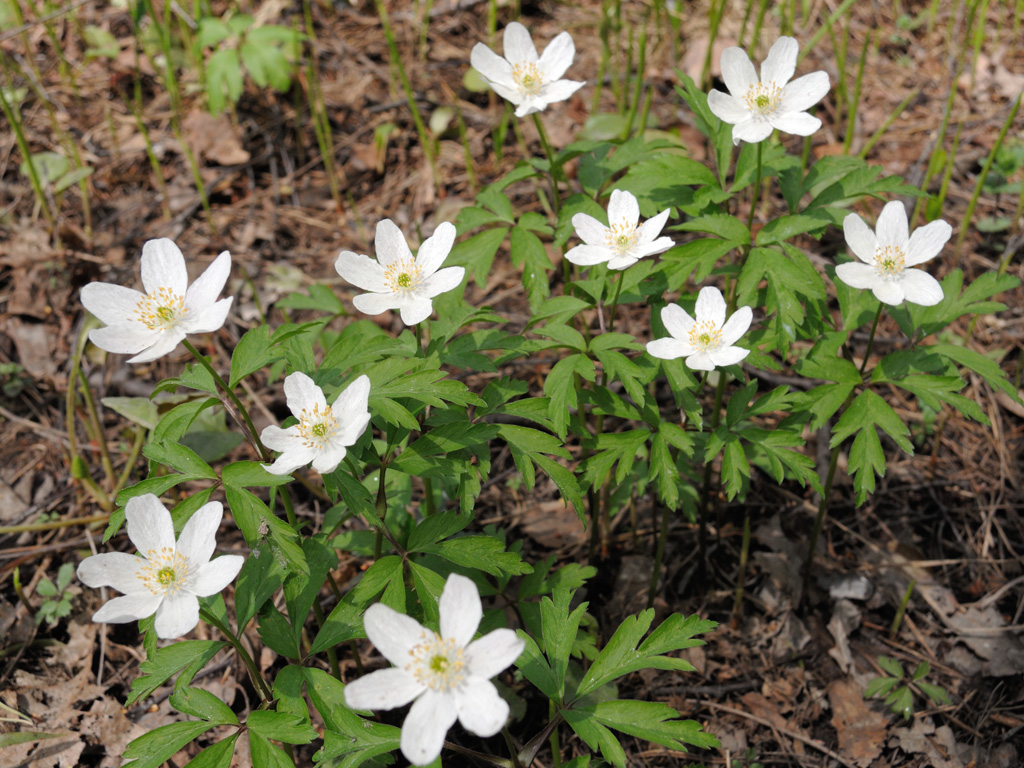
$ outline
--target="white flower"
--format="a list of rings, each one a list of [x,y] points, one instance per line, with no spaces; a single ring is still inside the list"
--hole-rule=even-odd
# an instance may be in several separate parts
[[[908,219],[902,201],[892,201],[885,205],[877,221],[876,231],[872,231],[859,215],[851,213],[845,217],[843,224],[846,242],[859,261],[841,264],[836,267],[836,275],[849,286],[860,289],[870,289],[878,300],[888,305],[898,305],[904,300],[925,306],[932,306],[942,301],[944,294],[938,281],[927,272],[910,268],[928,261],[937,255],[952,235],[952,227],[944,221],[937,220],[915,230],[913,236],[909,235]]]
[[[640,258],[661,253],[675,245],[670,237],[657,238],[666,223],[670,210],[666,209],[639,226],[639,209],[636,197],[627,191],[613,190],[607,209],[609,222],[607,227],[594,217],[584,213],[577,213],[571,218],[578,237],[586,244],[573,247],[565,256],[571,263],[586,266],[607,262],[610,269],[622,270],[636,263]]]
[[[492,737],[505,725],[510,709],[489,680],[514,662],[526,645],[511,629],[497,629],[472,642],[482,616],[482,606],[475,583],[463,576],[451,574],[440,597],[440,634],[426,629],[413,619],[379,603],[368,607],[363,621],[367,636],[394,667],[376,671],[349,684],[344,691],[345,703],[354,710],[392,709],[414,702],[403,724],[400,744],[403,755],[416,766],[427,765],[439,755],[448,730],[458,718],[466,729],[481,737]]]
[[[710,285],[701,289],[698,295],[695,310],[696,320],[678,305],[670,304],[661,310],[662,320],[671,337],[653,340],[647,344],[647,350],[652,356],[662,359],[686,358],[685,363],[690,369],[710,371],[717,367],[737,364],[749,354],[749,350],[733,346],[746,332],[752,321],[752,311],[750,307],[741,307],[725,322],[726,303],[720,291]]]
[[[199,617],[198,597],[206,597],[220,592],[236,577],[245,559],[237,555],[227,555],[210,560],[216,544],[215,537],[222,518],[222,503],[209,502],[198,509],[187,522],[176,543],[171,515],[154,493],[130,498],[125,508],[126,526],[129,538],[143,556],[139,557],[119,552],[104,553],[89,557],[80,563],[77,573],[80,580],[90,587],[110,586],[125,594],[108,602],[93,615],[93,622],[124,623],[148,617],[156,612],[155,629],[160,638],[176,638],[190,631],[197,625]]]
[[[521,23],[511,21],[504,30],[504,59],[482,43],[477,43],[471,51],[471,64],[495,92],[516,106],[515,115],[520,118],[545,109],[549,104],[567,99],[582,86],[584,82],[560,79],[572,63],[575,52],[574,42],[568,32],[563,32],[554,38],[539,58],[530,34]]]
[[[760,81],[748,55],[740,47],[730,47],[723,52],[721,59],[722,77],[731,95],[713,89],[708,96],[708,107],[718,118],[733,125],[733,142],[738,145],[740,141],[756,143],[769,137],[773,129],[808,137],[820,128],[822,122],[805,111],[822,99],[829,90],[829,77],[824,71],[818,71],[789,82],[795,71],[799,49],[797,41],[790,37],[780,37],[773,45],[762,64]]]
[[[188,275],[183,255],[172,240],[164,238],[144,243],[141,264],[142,280],[146,293],[109,283],[91,283],[82,288],[81,299],[86,309],[107,326],[91,331],[89,338],[97,346],[109,352],[135,355],[128,362],[137,363],[152,361],[172,351],[187,334],[212,332],[222,327],[234,298],[216,300],[230,273],[231,261],[230,252],[223,251],[192,285],[188,287]]]
[[[286,429],[271,425],[265,428],[261,434],[261,440],[265,446],[282,453],[272,465],[264,465],[269,472],[280,475],[288,474],[309,463],[322,474],[332,472],[345,457],[347,447],[353,445],[364,432],[370,420],[368,405],[370,379],[362,374],[338,396],[332,406],[328,408],[323,391],[304,373],[296,371],[285,378],[284,387],[288,408],[300,422]]]
[[[342,251],[335,262],[336,271],[348,282],[371,293],[356,295],[353,300],[355,307],[365,314],[376,315],[390,309],[399,309],[402,320],[406,325],[416,325],[429,317],[432,312],[432,298],[457,287],[463,279],[466,270],[462,267],[439,268],[451,251],[456,235],[456,229],[450,222],[441,223],[430,238],[424,241],[414,259],[403,234],[391,220],[385,219],[378,223],[375,236],[377,261],[350,251]]]

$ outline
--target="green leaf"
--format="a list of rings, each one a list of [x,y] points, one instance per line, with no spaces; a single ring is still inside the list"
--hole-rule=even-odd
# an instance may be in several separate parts
[[[421,546],[419,551],[436,555],[457,565],[477,569],[495,576],[505,576],[520,575],[531,572],[532,568],[523,561],[519,553],[505,551],[505,543],[496,537],[484,535],[469,535]]]
[[[193,451],[187,447],[178,443],[169,442],[152,442],[143,448],[143,454],[148,458],[154,461],[168,466],[184,474],[206,479],[218,479],[215,471]]]
[[[702,232],[712,234],[735,245],[749,245],[751,241],[750,232],[745,223],[735,216],[724,214],[711,214],[699,217],[686,222],[679,226],[679,230]]]
[[[248,376],[273,362],[281,357],[283,353],[279,350],[271,348],[270,327],[266,325],[259,325],[246,332],[238,342],[232,354],[230,375],[228,384],[231,389],[235,388],[239,382]]]
[[[558,702],[564,701],[566,675],[570,655],[576,640],[579,625],[589,603],[583,602],[570,612],[568,608],[574,592],[563,588],[554,591],[554,600],[546,597],[541,600],[540,607],[544,651],[551,664],[553,673],[558,686]]]
[[[1014,384],[1008,380],[1006,372],[992,359],[970,348],[943,343],[928,346],[929,352],[933,352],[956,362],[981,376],[992,386],[1001,390],[1017,403],[1022,403],[1021,399]]]
[[[909,429],[895,412],[880,396],[868,389],[855,398],[835,426],[830,444],[830,448],[835,448],[852,435],[857,434],[850,451],[849,468],[854,477],[858,503],[862,503],[866,496],[874,490],[875,484],[874,475],[883,476],[885,471],[885,456],[875,427],[880,427],[908,454],[913,454],[913,444],[908,440]]]
[[[120,47],[115,36],[109,30],[93,25],[86,25],[82,30],[82,36],[88,47],[86,51],[86,59],[105,57],[104,58],[116,59],[120,52]]]
[[[258,629],[259,636],[267,647],[284,657],[297,660],[303,658],[291,624],[286,617],[272,604],[268,603],[260,614]]]
[[[995,271],[984,272],[961,292],[963,274],[960,269],[953,269],[942,281],[941,285],[945,297],[943,301],[931,307],[923,307],[913,304],[909,304],[909,310],[914,326],[926,336],[941,330],[957,319],[968,314],[989,314],[1006,310],[1006,305],[996,301],[988,301],[992,296],[1015,289],[1020,283],[1019,278],[1005,274],[1001,276]]]
[[[220,399],[213,397],[192,399],[175,406],[162,416],[154,429],[151,440],[155,442],[163,441],[176,442],[187,433],[189,429],[202,412],[213,406],[220,405]]]
[[[209,60],[206,67],[207,83],[207,94],[209,101],[210,112],[216,116],[223,112],[228,104],[234,105],[241,96],[243,89],[243,82],[241,64],[238,50],[222,48],[214,53]]]
[[[184,713],[201,719],[213,724],[238,724],[237,717],[228,705],[211,692],[204,689],[178,684],[170,697],[170,704],[176,709]]]
[[[0,734],[0,749],[19,744],[59,737],[66,734],[53,734],[41,732],[29,731],[16,731],[14,732]]]
[[[196,40],[196,44],[202,48],[216,46],[233,35],[231,27],[219,18],[213,17],[206,17],[199,19]]]
[[[486,285],[487,278],[491,271],[495,256],[509,231],[508,227],[497,227],[486,230],[455,245],[445,262],[445,266],[464,266],[468,274],[472,274],[477,285],[482,288]]]
[[[144,397],[105,397],[100,400],[103,406],[112,410],[133,422],[149,429],[154,429],[160,419],[157,404],[148,398]]]
[[[230,768],[236,741],[241,733],[236,733],[204,749],[187,764],[186,768]]]
[[[304,670],[307,694],[326,725],[323,748],[313,757],[316,762],[329,764],[334,768],[355,768],[379,756],[398,749],[400,744],[400,728],[361,718],[344,703],[344,685],[325,671],[307,666]]]
[[[582,354],[572,354],[558,361],[552,368],[544,382],[544,392],[549,398],[549,414],[555,432],[561,439],[565,439],[570,415],[569,411],[576,408],[578,404],[577,398],[576,375],[593,382],[596,377],[593,361]]]
[[[878,677],[871,680],[865,688],[864,695],[867,698],[873,698],[879,696],[886,696],[891,692],[894,687],[900,683],[900,678],[886,677]]]
[[[256,710],[249,713],[246,725],[250,730],[255,731],[265,738],[290,744],[297,745],[309,743],[318,737],[317,732],[302,718],[294,715],[268,710]]]
[[[262,463],[251,461],[242,461],[229,464],[223,468],[221,478],[224,485],[237,488],[256,487],[271,487],[283,485],[291,481],[290,475],[279,475],[268,472]]]
[[[286,92],[290,86],[293,67],[280,47],[259,42],[251,39],[251,34],[241,46],[241,57],[246,69],[256,84],[263,88],[270,86],[279,92]]]
[[[187,676],[189,680],[227,644],[222,641],[185,640],[158,650],[156,654],[140,665],[139,674],[132,682],[131,689],[126,702],[126,707],[131,707],[137,702],[148,697],[172,676],[188,668],[191,674]]]
[[[826,219],[801,214],[797,215],[785,215],[770,221],[758,232],[755,242],[759,246],[765,246],[776,243],[781,243],[801,234],[809,234],[819,239],[831,222]]]
[[[880,667],[891,676],[901,680],[904,675],[904,670],[901,664],[896,660],[890,657],[882,656],[878,656],[877,660]]]
[[[560,682],[551,668],[534,639],[520,629],[515,631],[518,637],[524,641],[525,645],[523,652],[516,661],[515,665],[527,680],[534,684],[547,698],[553,701],[559,701],[561,692]]]
[[[271,547],[265,543],[257,541],[250,556],[246,558],[236,582],[235,611],[239,628],[244,629],[252,618],[263,606],[282,584],[287,572],[284,563],[275,557]]]
[[[536,311],[549,296],[548,272],[552,270],[551,261],[541,240],[532,232],[520,226],[512,227],[510,242],[510,254],[513,265],[523,268],[523,283],[527,291],[531,310]]]
[[[418,523],[410,535],[406,547],[407,551],[413,552],[418,551],[423,547],[440,541],[462,530],[470,523],[472,518],[467,515],[462,515],[452,512],[444,512],[425,518]]]
[[[188,721],[171,723],[154,729],[130,742],[122,756],[126,761],[131,760],[134,768],[159,768],[178,751],[211,728],[213,724],[203,721]]]

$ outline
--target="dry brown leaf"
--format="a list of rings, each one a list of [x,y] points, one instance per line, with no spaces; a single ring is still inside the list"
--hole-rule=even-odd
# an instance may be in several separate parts
[[[862,686],[849,679],[837,679],[828,687],[828,694],[833,713],[831,721],[837,732],[839,741],[839,753],[851,761],[866,768],[881,752],[887,731],[887,718],[871,708],[864,698]]]
[[[957,755],[956,740],[950,727],[944,725],[937,728],[930,718],[914,719],[912,727],[894,730],[889,741],[889,747],[897,746],[907,754],[920,754],[926,756],[932,768],[964,768],[964,763]]]
[[[247,162],[250,158],[250,153],[243,148],[235,128],[231,124],[226,116],[215,117],[203,111],[194,111],[185,118],[183,126],[186,137],[195,152],[215,163],[224,166],[235,165]]]

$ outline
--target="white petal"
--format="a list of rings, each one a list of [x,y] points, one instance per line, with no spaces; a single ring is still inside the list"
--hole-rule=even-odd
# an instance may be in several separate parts
[[[637,263],[639,256],[632,250],[622,254],[613,256],[608,262],[608,268],[614,270],[623,270]]]
[[[541,55],[538,62],[538,66],[542,73],[544,82],[555,81],[559,80],[571,65],[575,54],[574,41],[568,32],[563,31],[552,40]]]
[[[715,364],[710,355],[705,351],[700,351],[685,358],[684,362],[688,368],[695,370],[709,371],[714,370]]]
[[[649,341],[646,346],[647,352],[654,357],[666,360],[671,360],[693,354],[694,348],[687,342],[671,337],[667,337]]]
[[[518,105],[522,103],[524,99],[524,94],[514,85],[509,86],[502,83],[492,81],[488,81],[491,88],[500,96],[514,105]]]
[[[900,282],[905,295],[906,300],[923,306],[932,306],[942,302],[944,295],[940,283],[932,276],[923,270],[913,269],[907,269],[901,273],[901,278]]]
[[[633,251],[639,259],[641,258],[662,253],[673,247],[676,243],[669,237],[661,237],[648,244],[634,248]]]
[[[544,84],[541,89],[536,98],[538,103],[535,111],[539,111],[544,109],[550,104],[560,102],[568,99],[585,84],[585,81],[576,81],[564,79]]]
[[[222,591],[235,579],[244,563],[244,557],[237,555],[223,555],[205,563],[194,576],[190,574],[187,587],[189,591],[198,596],[203,597],[214,595]]]
[[[287,475],[312,462],[318,453],[317,449],[307,446],[303,443],[281,453],[272,465],[263,465],[267,471],[276,475]]]
[[[428,277],[421,282],[415,291],[416,297],[429,299],[457,288],[465,278],[465,268],[460,266],[442,268]]]
[[[224,251],[216,258],[188,289],[185,295],[185,305],[191,310],[203,310],[213,305],[224,287],[230,274],[231,266],[231,257],[229,251]]]
[[[345,446],[350,446],[355,444],[369,425],[371,418],[369,411],[365,411],[353,415],[341,423],[339,430],[335,438],[338,444]]]
[[[497,734],[507,722],[509,714],[509,705],[498,693],[494,685],[486,680],[471,680],[458,688],[455,695],[459,720],[466,729],[475,735],[486,738]]]
[[[731,346],[745,334],[751,325],[752,319],[752,309],[749,307],[738,308],[721,329],[722,336],[721,339],[722,346]]]
[[[325,397],[321,388],[316,385],[310,377],[300,371],[295,371],[287,376],[284,382],[284,390],[288,407],[292,414],[298,418],[303,410],[311,412],[318,409],[323,414],[327,406]]]
[[[601,246],[605,244],[608,231],[607,227],[594,217],[584,213],[578,213],[573,215],[572,220],[572,224],[578,237],[585,243],[592,246]]]
[[[375,260],[367,256],[349,251],[341,251],[335,263],[335,268],[339,275],[349,283],[361,289],[373,292],[390,292],[390,287],[385,279],[385,272],[383,267]]]
[[[494,630],[469,644],[465,649],[464,656],[469,674],[476,677],[487,679],[494,677],[514,663],[522,653],[526,643],[512,630],[503,628]]]
[[[361,312],[368,315],[376,315],[388,310],[396,309],[401,305],[398,296],[393,293],[389,292],[387,293],[367,293],[358,295],[353,298],[353,305]]]
[[[778,109],[783,112],[802,112],[816,104],[827,94],[830,87],[830,82],[827,73],[819,71],[798,78],[784,87]]]
[[[181,591],[175,594],[165,596],[156,612],[155,629],[158,637],[165,639],[171,639],[181,637],[195,628],[199,620],[199,605],[196,595]]]
[[[471,65],[492,87],[496,84],[511,89],[515,88],[512,67],[506,59],[500,56],[482,43],[476,43],[471,52]]]
[[[582,266],[591,266],[609,261],[614,255],[614,251],[606,247],[594,245],[579,245],[571,249],[565,254],[565,258],[572,263]]]
[[[303,438],[299,434],[297,425],[285,429],[272,425],[264,428],[260,436],[261,441],[266,447],[276,451],[285,451],[293,449],[299,446],[303,442]]]
[[[670,334],[677,339],[681,340],[687,338],[690,331],[696,322],[682,307],[676,304],[667,304],[661,311],[661,318],[663,323]]]
[[[398,227],[389,219],[384,219],[377,223],[375,235],[375,244],[377,259],[384,267],[396,261],[412,261],[412,254],[404,236]]]
[[[165,238],[147,241],[144,245],[141,262],[141,275],[146,294],[152,294],[161,288],[166,288],[177,296],[184,296],[187,288],[188,276],[184,258],[181,251],[172,240]]]
[[[635,227],[639,220],[639,207],[636,197],[627,191],[617,189],[612,191],[607,211],[610,226]]]
[[[312,468],[324,475],[334,471],[344,459],[347,453],[346,447],[338,442],[331,441],[323,446],[316,454],[312,461]]]
[[[911,234],[905,256],[905,266],[910,267],[915,266],[928,261],[938,255],[952,234],[952,228],[946,221],[938,220],[918,228]]]
[[[747,357],[749,350],[734,346],[728,346],[709,351],[708,355],[715,366],[722,367],[737,364]]]
[[[883,303],[894,306],[901,304],[906,296],[902,286],[902,281],[880,280],[872,287],[872,292],[877,299]]]
[[[164,599],[162,595],[153,594],[147,590],[146,592],[138,593],[115,598],[103,605],[92,617],[92,621],[102,623],[124,623],[149,617],[153,614]]]
[[[909,233],[908,220],[904,206],[901,201],[896,200],[886,204],[878,218],[875,229],[878,246],[883,248],[889,246],[893,246],[906,250],[909,240]]]
[[[368,399],[371,384],[367,376],[361,375],[346,388],[338,397],[332,406],[333,414],[341,426],[337,438],[342,445],[351,445],[355,443],[364,431],[371,417],[368,411]]]
[[[388,710],[401,707],[413,700],[425,690],[425,686],[417,681],[411,674],[400,668],[395,667],[376,671],[347,684],[343,693],[346,705],[354,710]]]
[[[133,319],[133,313],[137,305],[145,298],[143,294],[130,288],[112,284],[94,282],[83,287],[80,296],[83,306],[92,314],[107,325],[124,324]]]
[[[449,222],[442,222],[436,229],[433,235],[422,243],[416,257],[416,265],[420,268],[422,276],[427,277],[436,273],[450,253],[456,237],[456,227]]]
[[[843,221],[844,236],[848,246],[855,256],[866,264],[873,264],[876,250],[876,238],[874,233],[858,214],[851,213],[846,216]]]
[[[712,113],[721,120],[726,123],[734,125],[749,119],[751,113],[742,100],[717,90],[711,90],[708,95],[708,106]]]
[[[820,129],[822,124],[820,119],[805,112],[780,112],[768,117],[769,124],[775,128],[785,133],[801,136],[810,136]]]
[[[160,332],[154,344],[128,360],[129,363],[142,363],[152,361],[172,352],[185,337],[185,333],[179,330],[165,330]]]
[[[175,539],[171,515],[155,494],[145,494],[128,500],[125,508],[126,528],[130,540],[143,555],[151,558],[150,553],[156,554],[162,550],[175,551]]]
[[[216,534],[219,528],[223,515],[223,508],[221,503],[217,501],[211,501],[199,508],[184,525],[177,543],[177,551],[189,561],[190,568],[200,568],[210,560],[216,545]]]
[[[400,745],[403,756],[415,766],[424,766],[432,762],[439,756],[448,730],[454,723],[458,715],[456,704],[452,696],[437,693],[428,689],[414,702],[404,722],[401,730]]]
[[[800,46],[794,38],[782,36],[772,46],[761,66],[761,83],[773,82],[780,87],[789,82],[795,71]]]
[[[523,94],[518,99],[509,99],[512,103],[517,105],[514,114],[517,118],[522,118],[534,113],[541,112],[549,103],[539,99],[535,96]]]
[[[505,58],[514,66],[521,63],[538,62],[538,56],[530,34],[520,22],[511,22],[505,28],[503,38],[503,50]]]
[[[148,591],[138,572],[145,566],[146,561],[130,554],[118,552],[108,552],[85,558],[79,565],[77,571],[78,578],[89,587],[97,588],[103,586],[110,586],[125,594],[135,594]]]
[[[667,222],[670,212],[670,208],[665,210],[644,222],[639,228],[637,233],[638,237],[638,244],[645,245],[652,243],[659,235]]]
[[[94,345],[109,352],[124,354],[135,354],[154,345],[161,338],[161,331],[150,329],[140,322],[131,324],[111,325],[90,331],[89,338]]]
[[[747,54],[741,47],[730,47],[723,52],[721,58],[722,77],[731,95],[735,97],[742,98],[746,95],[751,86],[759,82],[756,71]]]
[[[364,627],[368,637],[380,653],[394,665],[401,666],[407,663],[409,651],[421,641],[434,635],[412,618],[400,613],[381,603],[375,603],[366,610],[364,617]]]
[[[206,333],[218,330],[223,326],[233,302],[233,296],[202,308],[194,312],[189,312],[181,322],[179,328],[186,333]]]
[[[429,318],[433,310],[431,299],[419,298],[410,296],[405,298],[399,308],[401,319],[406,326],[413,326],[418,324]]]
[[[465,647],[470,643],[482,617],[482,606],[477,587],[471,579],[457,574],[452,574],[448,577],[439,602],[440,624],[441,636],[446,640],[453,639],[458,647]]]
[[[773,127],[768,121],[762,118],[754,118],[735,124],[732,131],[734,145],[742,141],[748,143],[758,143],[768,138],[772,134]]]
[[[836,276],[845,283],[851,287],[859,289],[873,289],[875,285],[881,281],[874,266],[858,262],[848,262],[836,266]]]
[[[726,303],[720,291],[715,286],[706,286],[700,290],[695,307],[696,322],[712,322],[716,328],[721,329],[725,322],[726,308]]]

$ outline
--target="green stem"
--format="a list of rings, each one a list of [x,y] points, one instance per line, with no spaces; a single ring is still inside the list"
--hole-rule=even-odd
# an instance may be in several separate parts
[[[621,272],[617,277],[615,292],[613,298],[610,308],[609,315],[608,332],[612,331],[614,323],[615,315],[624,279],[624,276]]]
[[[186,337],[181,342],[193,356],[211,375],[217,384],[224,392],[231,401],[237,410],[233,415],[237,420],[240,416],[242,420],[240,423],[246,431],[250,442],[265,462],[270,462],[272,458],[268,450],[263,445],[247,410],[233,391],[213,367],[209,360],[198,351]]]
[[[558,216],[560,208],[560,200],[558,184],[558,180],[561,175],[560,165],[556,162],[556,158],[551,148],[547,134],[537,112],[532,115],[544,152],[549,161],[549,177],[552,189],[552,206],[556,220]]]
[[[665,546],[668,533],[670,513],[670,509],[668,505],[662,504],[662,512],[660,529],[656,549],[654,563],[651,575],[647,604],[647,608],[651,608],[653,605],[660,576],[660,570],[662,565]],[[657,509],[658,505],[656,496],[654,499],[654,508]]]
[[[268,704],[273,700],[273,694],[268,684],[261,674],[252,657],[240,641],[220,620],[205,609],[200,608],[200,617],[209,624],[219,630],[233,647],[247,668],[251,679],[259,694],[263,703]]]
[[[755,182],[752,193],[752,201],[748,215],[747,226],[748,231],[752,225],[759,197],[762,173],[762,148],[763,142],[758,142],[756,153],[756,173]]]
[[[332,675],[341,682],[342,676],[338,660],[336,649],[333,645],[327,648],[327,653]],[[317,623],[321,630],[322,630],[326,622],[326,617],[318,599],[315,599],[312,606]]]
[[[712,480],[712,463],[709,461],[705,463],[700,505],[698,510],[700,567],[705,569],[707,554],[707,521],[710,503]],[[711,432],[715,431],[720,421],[720,412],[723,399],[726,380],[726,373],[720,370],[715,395],[712,415]]]

